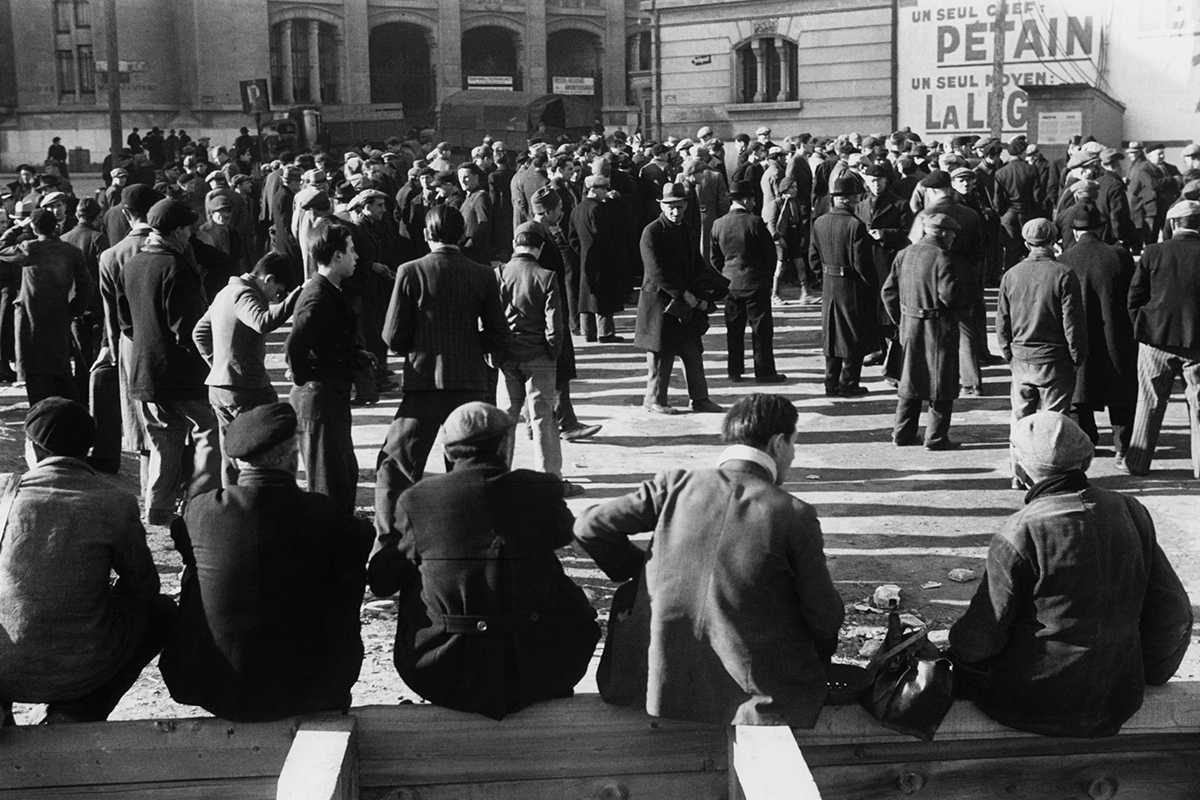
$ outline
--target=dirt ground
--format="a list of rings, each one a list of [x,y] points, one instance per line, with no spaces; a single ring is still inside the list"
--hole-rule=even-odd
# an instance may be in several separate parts
[[[940,625],[931,638],[943,642],[946,629],[963,611],[978,582],[956,583],[948,577],[952,569],[981,571],[990,535],[1022,504],[1022,493],[1012,490],[1007,470],[1008,370],[1003,366],[985,368],[985,394],[956,402],[951,435],[964,444],[957,452],[933,453],[920,448],[894,448],[889,437],[896,396],[875,366],[863,371],[870,394],[855,400],[832,400],[823,395],[819,308],[791,305],[776,311],[775,343],[778,366],[790,379],[770,390],[792,398],[800,412],[800,441],[786,490],[817,506],[830,569],[848,609],[838,659],[861,663],[879,645],[886,618],[867,609],[866,600],[881,583],[900,586],[903,611]],[[719,452],[720,415],[681,414],[674,417],[651,416],[640,409],[645,379],[645,357],[631,345],[633,314],[618,315],[618,332],[631,341],[623,344],[577,344],[580,379],[571,386],[578,413],[585,422],[603,424],[603,431],[591,441],[564,444],[565,477],[586,487],[586,494],[568,502],[576,514],[596,502],[626,493],[665,466],[708,467]],[[1159,538],[1196,605],[1200,604],[1200,481],[1191,479],[1188,431],[1181,389],[1177,384],[1151,474],[1137,479],[1114,470],[1111,443],[1103,441],[1089,475],[1097,485],[1131,493],[1148,506],[1156,522]],[[367,654],[353,696],[354,705],[390,704],[417,699],[399,680],[390,661],[395,618],[392,603],[365,595],[361,630]],[[375,456],[399,399],[393,393],[376,406],[355,409],[355,442],[360,465],[359,512],[372,513]],[[153,664],[112,714],[113,720],[205,715],[201,709],[174,704]],[[22,389],[0,386],[0,470],[23,470],[21,425],[27,406]],[[705,340],[706,370],[713,399],[724,406],[756,388],[753,382],[734,384],[725,379],[724,324],[717,319]],[[584,587],[604,622],[614,587],[574,545],[560,554],[568,573]],[[177,593],[180,562],[165,528],[151,528],[148,535],[165,591]],[[269,360],[280,395],[286,395],[281,350],[286,328],[272,337]],[[1177,680],[1200,678],[1199,628]],[[128,456],[114,485],[137,493],[137,464]],[[517,446],[516,466],[531,466],[532,446],[521,437]],[[38,722],[43,707],[17,706],[18,722]],[[672,385],[672,403],[687,405],[679,367]],[[434,449],[429,471],[441,470],[440,449]],[[595,691],[591,673],[578,691]]]

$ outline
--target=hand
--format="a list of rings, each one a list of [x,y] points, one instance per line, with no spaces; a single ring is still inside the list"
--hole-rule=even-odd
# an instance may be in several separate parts
[[[868,228],[868,232],[871,237],[878,241],[881,241],[883,237],[883,233],[880,229]]]
[[[684,301],[689,307],[694,309],[700,305],[700,300],[693,295],[690,291],[685,290],[681,296]]]

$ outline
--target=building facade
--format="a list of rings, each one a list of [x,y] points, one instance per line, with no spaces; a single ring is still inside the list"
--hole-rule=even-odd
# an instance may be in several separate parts
[[[209,134],[215,142],[230,142],[240,126],[253,126],[253,117],[243,112],[240,81],[268,78],[273,111],[312,105],[330,122],[354,120],[383,122],[402,135],[409,127],[435,125],[437,105],[455,92],[474,87],[546,93],[557,90],[590,98],[605,126],[629,128],[633,109],[627,105],[626,42],[638,33],[640,14],[635,0],[115,0],[123,128],[184,128],[190,135]],[[52,135],[61,135],[67,148],[84,148],[97,164],[109,150],[105,0],[0,0],[0,166],[43,158]]]

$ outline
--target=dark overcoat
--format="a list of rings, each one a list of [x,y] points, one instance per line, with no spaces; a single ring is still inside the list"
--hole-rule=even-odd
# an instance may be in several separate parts
[[[868,243],[871,249],[873,265],[878,285],[882,286],[890,272],[897,253],[909,245],[909,234],[913,216],[909,204],[887,189],[878,197],[868,193],[856,206],[856,215],[868,228],[880,230],[883,237],[878,240],[868,235]],[[879,307],[881,324],[892,324],[881,303]]]
[[[543,268],[555,274],[560,297],[566,298],[568,289],[567,270],[564,254],[558,243],[566,244],[559,229],[552,230],[541,223],[537,223],[542,227],[545,238],[545,243],[538,258],[538,264]],[[556,360],[556,383],[560,385],[577,377],[576,361],[572,337],[568,334],[563,335],[563,345]],[[564,315],[568,309],[563,308]]]
[[[363,658],[359,613],[366,577],[364,565],[372,544],[371,523],[340,510],[337,503],[324,495],[302,491],[288,473],[244,468],[236,486],[200,495],[188,503],[184,525],[172,525],[171,534],[185,567],[181,584],[179,624],[161,655],[160,670],[175,701],[199,706],[230,720],[266,720],[321,710],[338,711],[346,706]]]
[[[381,535],[369,562],[368,579],[377,597],[400,593],[394,659],[401,680],[424,698],[445,707],[500,718],[541,699],[569,696],[587,669],[600,633],[595,613],[581,589],[566,575],[554,551],[571,543],[573,518],[562,497],[561,482],[553,476],[528,470],[509,471],[498,459],[458,460],[449,474],[425,477],[396,500],[394,528]]]
[[[688,291],[699,299],[714,302],[727,295],[728,281],[703,261],[699,252],[698,239],[686,223],[672,224],[661,216],[644,229],[640,244],[644,270],[644,276],[639,298],[634,344],[638,348],[653,352],[677,354],[685,336],[694,337],[701,348],[700,340],[707,327],[707,316],[698,308],[686,323],[674,315],[665,313],[673,299]]]
[[[4,272],[16,275],[20,281],[15,313],[17,371],[23,377],[27,375],[70,375],[72,370],[71,319],[87,310],[96,285],[87,269],[85,257],[80,249],[63,241],[53,239],[41,241],[27,241],[4,250],[0,255]]]
[[[877,311],[879,287],[866,226],[849,208],[836,208],[815,220],[813,224],[810,262],[814,271],[824,273],[822,304],[823,353],[827,357],[856,358],[876,349],[880,337]]]
[[[625,240],[626,233],[620,230],[619,220],[620,210],[613,204],[600,202],[591,197],[585,197],[573,211],[570,220],[569,241],[579,258],[581,280],[578,301],[578,312],[608,315],[620,312],[623,308],[629,280],[629,265],[627,247]]]
[[[1127,311],[1128,294],[1135,268],[1132,256],[1123,247],[1106,244],[1094,236],[1084,236],[1058,258],[1059,263],[1066,265],[1078,276],[1081,288],[1082,304],[1087,326],[1088,354],[1083,364],[1078,368],[1073,402],[1099,406],[1113,404],[1134,405],[1137,398],[1137,348],[1132,322]]]
[[[959,331],[957,313],[964,300],[964,290],[957,278],[950,254],[932,239],[927,237],[898,254],[882,290],[882,298],[890,318],[898,326],[904,359],[898,394],[901,398],[916,398],[936,402],[956,399],[959,393]]]

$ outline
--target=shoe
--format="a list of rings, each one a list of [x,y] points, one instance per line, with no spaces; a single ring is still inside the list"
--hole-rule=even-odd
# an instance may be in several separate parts
[[[777,295],[772,295],[771,299],[771,303],[772,307],[782,307],[788,305],[788,301],[781,296]]]
[[[869,393],[869,388],[859,385],[839,388],[838,396],[845,398],[850,398],[862,396]]]
[[[376,383],[376,391],[379,393],[384,393],[394,391],[400,388],[400,384],[395,381],[386,378]]]
[[[756,384],[780,384],[787,381],[787,375],[782,373],[774,373],[776,374],[754,378]]]
[[[603,425],[585,425],[581,423],[569,429],[563,430],[560,434],[561,439],[570,442],[592,437],[598,433],[601,429]]]
[[[893,437],[892,441],[895,447],[902,447],[915,446],[921,444],[921,440],[915,436],[910,437]]]
[[[601,336],[597,338],[600,343],[622,343],[626,341],[625,338],[614,334],[615,335]]]
[[[728,380],[734,383],[739,383],[743,382],[744,378],[741,374],[737,375],[728,375]]]
[[[725,409],[710,399],[704,399],[702,400],[695,400],[690,402],[689,406],[692,411],[696,413],[724,413]]]
[[[819,305],[821,302],[821,297],[820,293],[802,291],[801,295],[798,301],[799,305]]]
[[[964,386],[961,390],[961,394],[966,397],[977,397],[981,396],[981,389],[977,386]]]
[[[1005,363],[1004,359],[998,355],[990,353],[985,353],[978,358],[981,365],[989,366],[1000,365]]]
[[[945,451],[957,449],[961,447],[961,443],[948,438],[938,442],[925,444],[925,449],[931,451]]]
[[[824,392],[825,396],[830,397],[838,397],[840,393],[837,388],[825,388]]]
[[[885,382],[891,387],[895,388],[899,386],[899,382],[896,378],[886,377]]]
[[[563,479],[563,494],[564,498],[568,498],[577,497],[585,493],[585,488],[582,486]]]
[[[884,354],[881,352],[874,352],[866,356],[863,361],[863,367],[878,365],[884,361]]]
[[[1129,473],[1130,471],[1123,455],[1117,455],[1114,460],[1114,465],[1115,469],[1121,472]]]
[[[168,509],[157,509],[151,508],[146,513],[146,524],[153,526],[169,526],[176,517],[175,511]]]
[[[645,410],[651,413],[666,415],[674,415],[678,413],[678,410],[666,404],[654,403],[645,403],[643,406]]]

